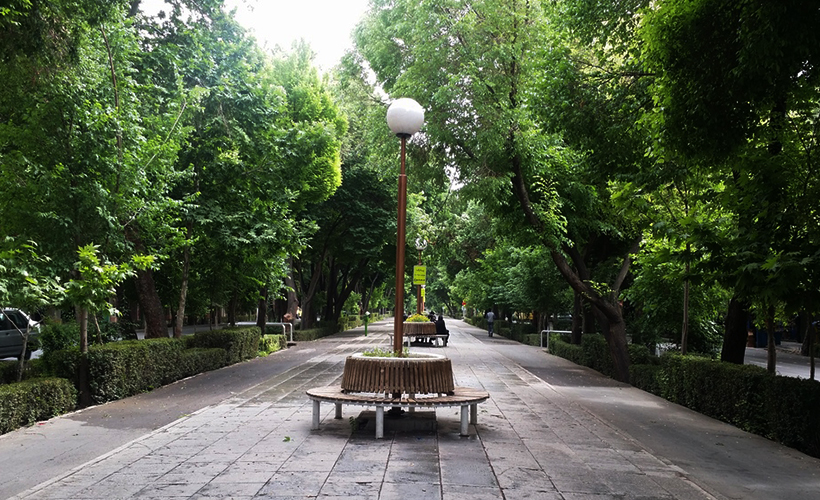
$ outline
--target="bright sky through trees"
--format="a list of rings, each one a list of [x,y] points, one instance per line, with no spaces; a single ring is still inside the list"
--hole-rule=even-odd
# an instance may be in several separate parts
[[[227,7],[236,9],[236,18],[242,25],[250,30],[262,48],[272,49],[276,45],[289,50],[293,42],[301,38],[305,39],[316,53],[316,65],[324,71],[330,70],[339,60],[346,50],[352,46],[351,32],[367,9],[368,0],[226,0]],[[162,9],[163,0],[143,0],[143,7],[147,13]]]

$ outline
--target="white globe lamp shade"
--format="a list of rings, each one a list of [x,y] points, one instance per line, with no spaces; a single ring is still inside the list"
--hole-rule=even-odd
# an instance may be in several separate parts
[[[400,137],[409,137],[419,131],[424,121],[424,109],[415,100],[408,98],[399,98],[392,103],[388,109],[386,118],[389,127],[393,133]]]

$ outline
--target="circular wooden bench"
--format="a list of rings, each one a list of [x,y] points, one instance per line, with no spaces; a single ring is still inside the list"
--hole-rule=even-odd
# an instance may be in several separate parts
[[[376,406],[376,438],[383,438],[384,407],[407,408],[411,412],[420,407],[461,407],[461,435],[468,435],[468,424],[467,409],[470,408],[470,423],[477,424],[477,404],[485,401],[490,397],[486,391],[463,387],[454,387],[451,360],[441,355],[416,353],[404,358],[371,357],[358,354],[346,358],[341,387],[321,387],[308,390],[307,395],[313,402],[312,429],[319,429],[321,401],[336,404],[336,419],[342,419],[342,405]]]

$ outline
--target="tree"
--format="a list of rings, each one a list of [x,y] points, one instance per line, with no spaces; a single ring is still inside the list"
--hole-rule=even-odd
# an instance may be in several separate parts
[[[488,0],[479,2],[374,2],[372,12],[357,30],[357,48],[375,71],[379,84],[392,95],[413,95],[427,108],[425,134],[421,139],[438,165],[457,165],[465,190],[483,201],[493,212],[529,226],[528,235],[549,250],[551,258],[566,281],[594,305],[612,353],[618,380],[628,380],[628,361],[624,319],[616,298],[628,270],[629,252],[634,250],[637,232],[627,224],[611,224],[599,209],[610,204],[607,176],[628,170],[643,158],[643,145],[638,141],[619,149],[617,142],[596,157],[589,155],[588,172],[576,169],[577,188],[598,195],[597,219],[586,219],[587,225],[609,233],[611,243],[617,240],[621,259],[607,278],[609,286],[595,286],[579,267],[577,258],[571,265],[567,250],[578,249],[578,255],[583,255],[576,242],[568,235],[566,206],[559,197],[559,173],[578,158],[549,132],[556,130],[558,121],[532,111],[545,108],[533,97],[541,90],[567,86],[567,82],[550,82],[541,57],[550,47],[545,36],[552,31],[539,4],[515,0]],[[633,107],[618,104],[633,100],[636,90],[627,85],[614,85],[618,80],[612,77],[613,86],[598,91],[598,103],[584,117],[589,124],[614,109],[616,113],[597,128],[611,138],[624,137],[635,120]],[[606,61],[616,67],[622,53],[612,53]],[[607,92],[619,89],[620,101],[606,99]],[[549,71],[561,66],[557,57],[549,60]],[[584,151],[584,140],[576,139],[577,151]],[[593,142],[601,135],[586,134],[586,141]],[[575,119],[576,130],[582,130],[583,120]],[[606,126],[620,123],[620,130]],[[583,71],[573,70],[575,75],[584,75]],[[613,158],[604,161],[607,152]]]
[[[33,242],[21,244],[7,237],[0,252],[0,310],[10,307],[20,309],[29,313],[59,303],[65,291],[59,280],[53,276],[50,259],[37,253],[37,245]],[[16,323],[11,322],[23,337],[22,352],[18,362],[17,381],[21,381],[29,348],[30,325],[26,324],[22,329]]]
[[[820,15],[812,2],[798,0],[774,4],[704,0],[693,2],[666,1],[654,4],[641,27],[641,35],[645,42],[645,58],[658,77],[652,90],[659,109],[654,117],[664,143],[679,156],[711,165],[715,172],[728,180],[720,201],[733,216],[734,230],[723,240],[713,239],[714,249],[727,256],[719,265],[734,292],[722,358],[735,362],[743,362],[746,314],[736,314],[758,301],[764,311],[773,311],[781,301],[791,309],[815,308],[818,288],[813,266],[818,254],[813,202],[818,184],[816,164],[812,151],[817,147],[817,83],[816,58],[820,51],[820,37],[814,28]],[[774,370],[774,348],[770,348],[769,370]]]

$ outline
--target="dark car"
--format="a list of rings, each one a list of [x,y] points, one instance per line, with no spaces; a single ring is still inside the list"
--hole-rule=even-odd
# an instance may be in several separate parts
[[[10,357],[14,357],[19,358],[23,356],[28,360],[37,344],[37,339],[40,333],[38,324],[30,319],[28,315],[21,311],[16,309],[5,309],[0,312],[0,359]],[[23,354],[23,336],[28,328],[29,334],[28,342],[26,352]]]

